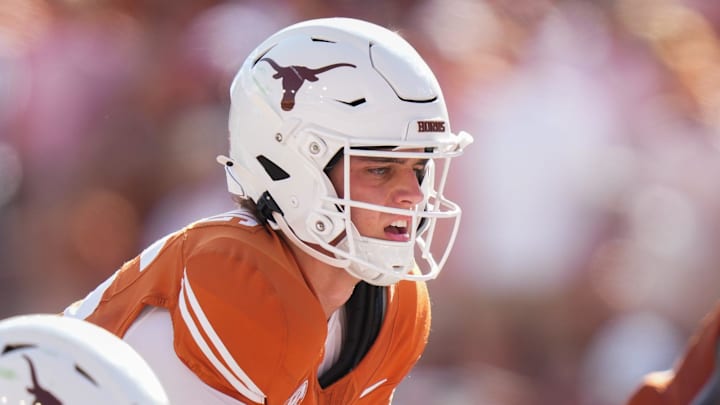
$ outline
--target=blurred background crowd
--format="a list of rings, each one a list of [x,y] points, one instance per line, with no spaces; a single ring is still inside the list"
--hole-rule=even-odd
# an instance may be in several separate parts
[[[477,140],[455,164],[448,194],[464,207],[463,222],[453,255],[439,279],[430,283],[435,319],[426,354],[397,392],[395,404],[621,405],[647,371],[670,368],[701,318],[720,297],[720,2],[709,0],[244,0],[1,0],[0,11],[0,317],[33,312],[57,312],[84,295],[156,239],[192,221],[234,207],[225,189],[225,176],[214,157],[227,149],[228,85],[248,52],[273,31],[301,19],[330,16],[357,16],[400,31],[429,62],[444,89],[454,129],[471,132]]]

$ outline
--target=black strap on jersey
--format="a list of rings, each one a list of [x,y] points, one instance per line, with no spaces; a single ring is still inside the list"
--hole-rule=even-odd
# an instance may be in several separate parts
[[[344,337],[340,354],[337,361],[318,379],[322,388],[328,387],[354,369],[367,353],[377,338],[384,318],[386,302],[386,288],[372,285],[361,281],[356,286],[350,298],[345,305],[347,323],[344,330]]]

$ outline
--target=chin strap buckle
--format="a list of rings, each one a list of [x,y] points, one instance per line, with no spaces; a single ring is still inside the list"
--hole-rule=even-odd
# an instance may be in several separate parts
[[[261,194],[261,195],[256,204],[258,212],[262,216],[265,221],[271,222],[275,222],[273,215],[274,212],[284,215],[283,211],[282,211],[267,190]]]

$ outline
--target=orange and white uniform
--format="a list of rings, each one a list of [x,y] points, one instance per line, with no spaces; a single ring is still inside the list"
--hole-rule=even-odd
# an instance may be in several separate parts
[[[687,350],[674,370],[654,373],[648,375],[643,384],[632,396],[627,405],[703,405],[720,404],[720,304],[715,310],[704,318],[700,329],[691,339]]]
[[[119,270],[84,299],[67,308],[64,314],[93,322],[124,338],[146,358],[162,382],[173,404],[197,403],[210,404],[390,404],[393,391],[415,364],[425,347],[430,323],[429,301],[425,283],[403,281],[387,288],[372,287],[381,292],[380,316],[376,335],[351,365],[330,383],[322,384],[318,370],[325,357],[328,321],[317,299],[307,284],[289,248],[278,234],[261,224],[249,213],[239,210],[197,222],[156,242]],[[346,336],[343,340],[343,350],[357,343]],[[348,312],[348,328],[359,319]]]

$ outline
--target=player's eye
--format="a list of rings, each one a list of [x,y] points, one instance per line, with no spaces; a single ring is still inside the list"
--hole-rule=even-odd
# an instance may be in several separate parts
[[[368,173],[378,176],[383,176],[389,173],[391,168],[387,167],[383,166],[384,167],[370,167],[366,169]]]

